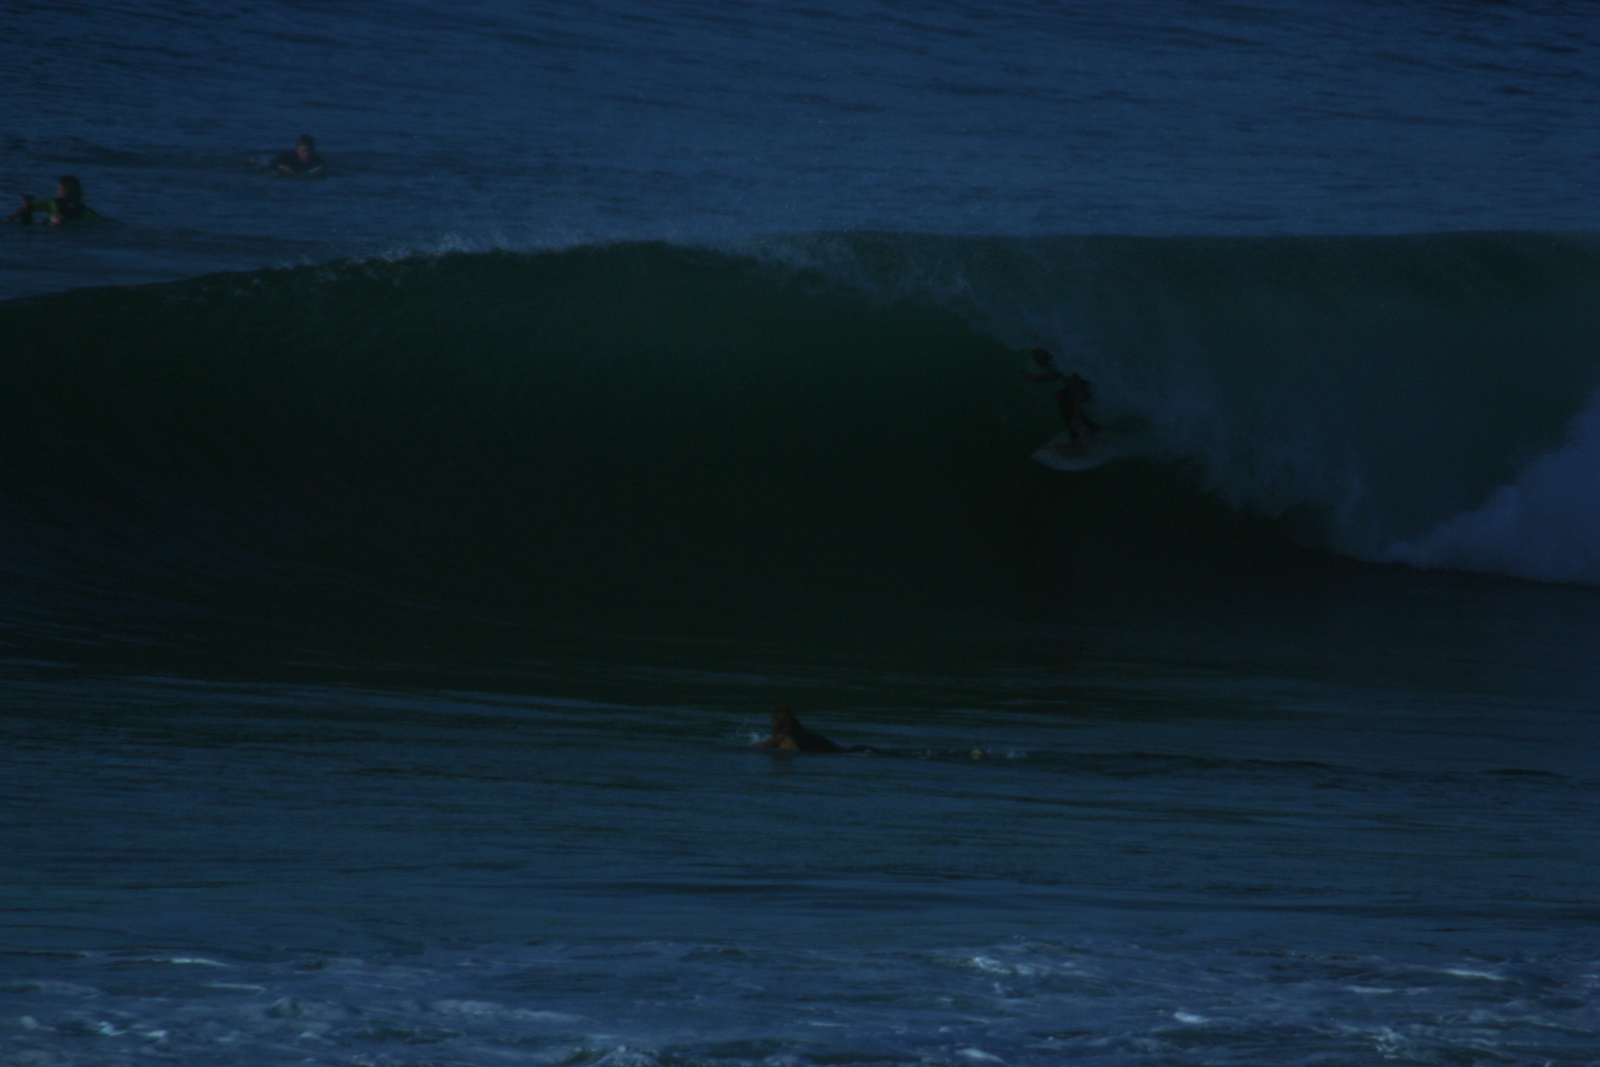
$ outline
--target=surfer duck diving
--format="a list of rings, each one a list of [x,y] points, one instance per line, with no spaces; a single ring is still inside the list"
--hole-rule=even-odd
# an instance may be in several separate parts
[[[1029,354],[1029,362],[1025,364],[1022,372],[1025,380],[1032,384],[1060,381],[1064,384],[1056,394],[1056,402],[1071,440],[1063,451],[1070,455],[1082,455],[1091,437],[1100,433],[1101,427],[1087,414],[1086,407],[1094,399],[1089,382],[1077,373],[1062,374],[1056,367],[1049,351],[1042,347],[1035,347]]]

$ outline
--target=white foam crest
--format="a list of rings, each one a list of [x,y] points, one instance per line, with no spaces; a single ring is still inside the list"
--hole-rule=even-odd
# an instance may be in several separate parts
[[[1383,554],[1383,560],[1425,568],[1444,568],[1505,575],[1548,582],[1600,585],[1600,395],[1598,391],[1568,429],[1565,445],[1530,462],[1512,484],[1501,486],[1478,509],[1453,517],[1420,538],[1393,544]]]
[[[542,219],[522,225],[506,224],[467,229],[456,228],[413,234],[347,257],[351,261],[392,263],[413,259],[429,259],[458,254],[507,253],[521,255],[563,252],[581,248],[602,248],[625,244],[662,242],[690,248],[706,248],[734,254],[748,253],[760,240],[738,227],[725,229],[669,224],[598,226]]]
[[[477,233],[447,231],[426,235],[419,235],[409,240],[390,244],[380,250],[351,257],[356,262],[394,263],[412,259],[429,259],[458,254],[484,254],[497,252],[530,253],[561,251],[577,247],[608,244],[614,239],[592,231],[551,229],[535,233],[511,234],[501,228]]]

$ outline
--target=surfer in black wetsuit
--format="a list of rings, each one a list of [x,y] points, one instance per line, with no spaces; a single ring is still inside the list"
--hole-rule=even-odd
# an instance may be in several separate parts
[[[790,708],[781,706],[772,713],[772,737],[756,743],[754,747],[760,749],[774,749],[793,752],[837,753],[852,751],[803,726]]]
[[[1025,379],[1033,385],[1058,380],[1064,383],[1056,395],[1056,402],[1071,438],[1070,451],[1075,454],[1083,451],[1087,438],[1100,432],[1100,426],[1087,414],[1086,406],[1093,399],[1090,383],[1076,372],[1064,375],[1054,366],[1049,351],[1039,346],[1031,351],[1032,366],[1025,366],[1023,372]]]
[[[31,225],[33,213],[48,215],[49,225],[56,226],[65,223],[103,218],[84,204],[81,182],[76,177],[68,175],[59,178],[55,198],[37,198],[27,195],[22,196],[23,206],[6,218],[7,222],[23,225]]]
[[[984,749],[976,748],[964,753],[920,753],[902,750],[882,750],[869,745],[842,746],[820,734],[803,726],[794,712],[789,707],[779,707],[772,713],[772,736],[753,745],[754,749],[773,750],[786,753],[797,752],[837,754],[847,753],[908,758],[930,758],[947,759],[952,755],[974,761],[993,760],[994,756]]]
[[[297,140],[295,149],[281,153],[270,162],[267,169],[289,176],[304,177],[320,176],[325,173],[325,160],[316,152],[314,138],[308,134],[302,134]]]

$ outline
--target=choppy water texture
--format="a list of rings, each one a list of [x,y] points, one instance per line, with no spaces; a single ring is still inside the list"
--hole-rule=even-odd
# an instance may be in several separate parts
[[[1586,5],[1115,5],[25,4],[2,21],[0,187],[44,195],[72,172],[113,225],[0,230],[0,1064],[1590,1064],[1600,1046],[1596,717],[1600,696],[1600,208],[1600,22]],[[1060,426],[1049,391],[1022,383],[1021,351],[1042,344],[1093,381],[1098,412],[1142,433],[1149,455],[1066,476],[1029,458]],[[778,757],[749,750],[780,703],[860,754]],[[313,132],[332,175],[280,181],[250,165]]]

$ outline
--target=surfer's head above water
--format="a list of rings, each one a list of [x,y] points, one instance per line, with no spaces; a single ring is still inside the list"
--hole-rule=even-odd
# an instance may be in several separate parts
[[[269,170],[292,176],[312,176],[324,173],[325,162],[316,150],[314,137],[309,134],[301,134],[297,139],[294,149],[283,152],[266,165]]]
[[[57,189],[54,198],[37,198],[27,195],[22,196],[22,207],[6,218],[7,222],[30,226],[34,212],[44,214],[52,226],[96,216],[84,205],[82,185],[77,176],[65,175],[58,178]]]
[[[803,726],[789,707],[779,707],[772,713],[772,737],[756,743],[755,747],[804,752],[840,752],[845,750],[825,737]]]

